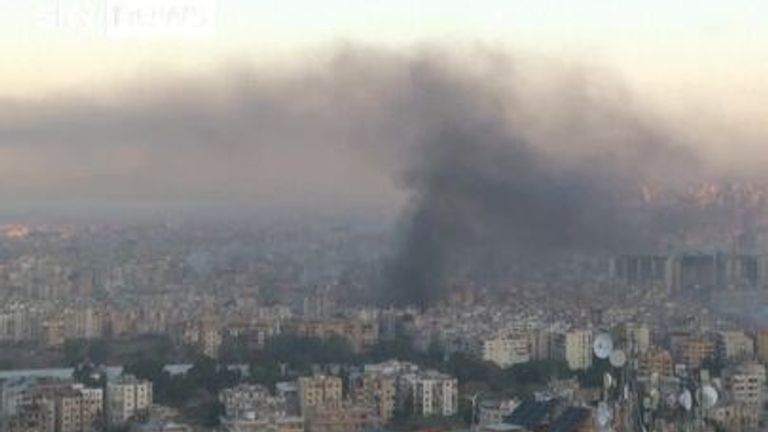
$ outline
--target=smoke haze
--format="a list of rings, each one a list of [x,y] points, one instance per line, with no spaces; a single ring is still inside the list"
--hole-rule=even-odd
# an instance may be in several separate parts
[[[588,67],[513,56],[481,49],[450,55],[434,48],[406,54],[351,46],[309,61],[266,72],[243,67],[224,70],[212,77],[175,81],[142,79],[118,92],[51,96],[38,101],[4,101],[8,108],[0,118],[0,162],[3,174],[0,193],[9,202],[77,202],[89,207],[134,201],[160,206],[176,203],[210,202],[235,206],[298,202],[313,207],[363,206],[403,209],[395,255],[388,267],[384,302],[426,305],[439,298],[448,268],[494,256],[514,260],[566,251],[603,251],[654,248],[661,237],[676,229],[680,217],[638,217],[641,184],[672,186],[714,173],[704,157],[696,152],[695,143],[684,142],[671,126],[656,118],[608,73]]]

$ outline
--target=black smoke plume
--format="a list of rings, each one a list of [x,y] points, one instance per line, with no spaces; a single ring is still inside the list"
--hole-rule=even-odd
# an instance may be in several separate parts
[[[397,252],[387,271],[389,302],[426,307],[445,296],[450,277],[468,268],[477,273],[498,273],[498,267],[524,267],[563,254],[622,252],[638,250],[651,251],[683,224],[681,215],[648,214],[641,200],[640,188],[647,182],[672,185],[700,170],[700,161],[676,142],[671,132],[633,109],[627,95],[612,100],[593,96],[589,82],[560,76],[547,84],[558,90],[550,100],[535,100],[516,87],[515,76],[456,77],[439,68],[421,67],[412,84],[426,113],[440,113],[437,119],[432,118],[416,151],[416,162],[406,170],[406,185],[413,195],[403,217]],[[504,73],[493,68],[486,73]],[[598,84],[597,91],[607,90]]]

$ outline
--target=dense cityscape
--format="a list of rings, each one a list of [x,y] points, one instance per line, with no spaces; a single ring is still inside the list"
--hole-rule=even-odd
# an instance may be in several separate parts
[[[768,432],[768,97],[768,3],[751,0],[417,0],[0,0],[0,432]]]
[[[682,250],[665,254],[622,254],[551,265],[549,274],[488,284],[455,278],[443,297],[427,308],[391,306],[377,297],[394,227],[377,220],[332,218],[314,221],[269,219],[221,223],[190,221],[162,224],[10,224],[2,226],[0,277],[0,396],[3,430],[10,432],[55,432],[116,431],[167,432],[204,430],[239,431],[510,430],[593,431],[606,421],[623,431],[643,423],[660,430],[678,430],[681,424],[731,431],[759,431],[766,423],[766,362],[768,358],[768,312],[753,304],[768,287],[768,256],[753,252]],[[714,389],[718,402],[705,407],[701,388]],[[609,358],[597,346],[608,337],[615,350]],[[694,394],[686,409],[684,392]]]

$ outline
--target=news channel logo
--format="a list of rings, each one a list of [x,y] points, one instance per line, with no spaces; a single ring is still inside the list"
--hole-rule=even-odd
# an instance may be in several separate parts
[[[100,37],[111,39],[203,39],[216,37],[218,27],[218,7],[217,0],[43,0],[39,5],[36,15],[37,26],[46,31],[60,33],[73,36]]]

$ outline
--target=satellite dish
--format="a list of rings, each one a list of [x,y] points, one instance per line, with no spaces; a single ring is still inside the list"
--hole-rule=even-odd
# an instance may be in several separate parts
[[[610,389],[614,385],[614,381],[613,376],[606,372],[604,375],[604,379],[603,380],[604,386],[606,389]]]
[[[719,398],[718,392],[713,386],[709,385],[705,385],[702,387],[701,394],[702,404],[705,409],[709,409],[715,406]]]
[[[603,431],[607,427],[611,420],[612,416],[611,410],[606,402],[599,402],[597,409],[597,413],[596,415],[597,421]]]
[[[678,400],[679,404],[687,411],[691,410],[693,404],[693,400],[692,395],[690,391],[686,389],[679,395]]]
[[[596,357],[600,359],[607,359],[613,350],[613,341],[610,335],[606,333],[601,333],[595,337],[593,344],[593,350]]]
[[[615,350],[610,353],[609,357],[609,361],[612,366],[616,368],[622,368],[626,363],[627,357],[624,351],[620,350]]]

